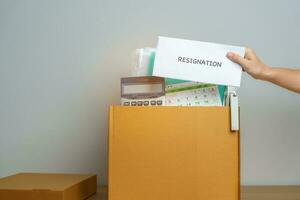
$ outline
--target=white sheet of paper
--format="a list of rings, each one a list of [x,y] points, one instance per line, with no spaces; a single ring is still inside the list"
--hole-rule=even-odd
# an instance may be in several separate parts
[[[165,37],[160,36],[158,41],[153,72],[153,76],[157,76],[185,80],[222,85],[234,86],[239,87],[240,85],[242,70],[239,65],[229,60],[225,55],[229,52],[234,52],[244,57],[245,51],[244,47],[233,46],[213,43],[180,39]]]

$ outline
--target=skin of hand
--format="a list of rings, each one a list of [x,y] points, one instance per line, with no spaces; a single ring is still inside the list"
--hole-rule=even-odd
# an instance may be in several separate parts
[[[229,52],[226,56],[232,61],[240,65],[243,69],[243,71],[247,72],[250,75],[254,78],[257,79],[264,80],[264,74],[266,74],[268,69],[270,68],[260,61],[260,60],[255,54],[253,50],[249,48],[246,48],[245,51],[245,56],[244,58],[232,52]]]
[[[227,53],[227,58],[236,63],[240,65],[243,69],[246,72],[254,78],[257,79],[271,82],[287,89],[295,92],[300,93],[300,70],[296,69],[281,68],[275,67],[277,68],[267,66],[262,62],[260,60],[256,55],[252,49],[248,48],[246,48],[244,58],[237,54],[232,52]]]

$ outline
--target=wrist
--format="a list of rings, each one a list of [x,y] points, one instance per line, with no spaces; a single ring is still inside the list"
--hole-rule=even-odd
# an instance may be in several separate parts
[[[273,79],[274,75],[274,68],[270,67],[266,65],[265,66],[264,64],[263,69],[261,73],[261,75],[259,79],[266,81],[271,81]]]

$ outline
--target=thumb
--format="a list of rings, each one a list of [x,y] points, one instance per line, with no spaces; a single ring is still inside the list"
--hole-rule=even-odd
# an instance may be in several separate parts
[[[230,53],[227,53],[226,57],[232,61],[242,66],[243,68],[246,64],[246,60],[244,58],[237,54],[232,52],[228,52]]]

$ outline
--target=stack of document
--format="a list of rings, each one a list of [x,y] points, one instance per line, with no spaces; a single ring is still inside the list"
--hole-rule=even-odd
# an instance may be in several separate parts
[[[159,37],[157,49],[148,47],[135,50],[135,54],[133,76],[155,76],[164,78],[165,82],[165,106],[223,106],[226,92],[228,86],[239,87],[242,73],[241,67],[226,58],[227,52],[234,52],[244,57],[245,49],[242,47],[233,46],[211,43],[164,37]]]
[[[168,85],[166,86],[165,105],[170,106],[222,106],[222,101],[220,93],[217,85],[210,84],[206,84],[191,82],[187,82],[185,83],[181,83]]]

